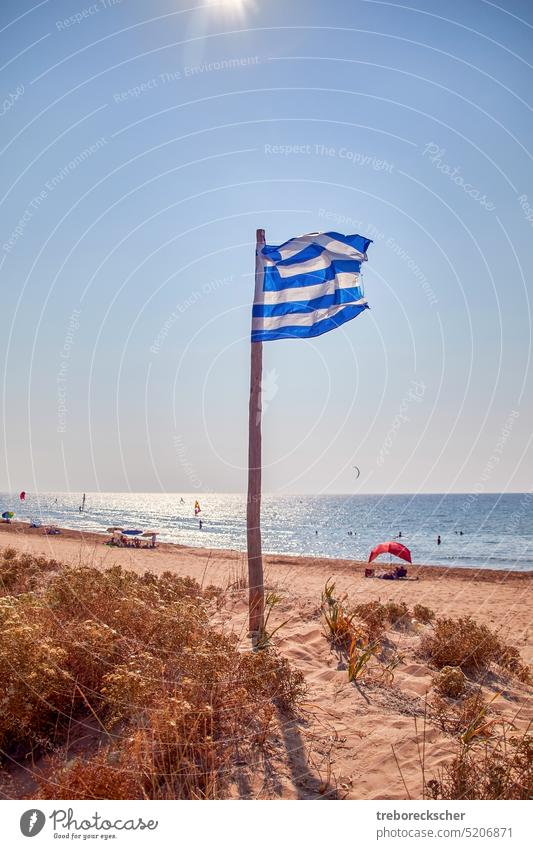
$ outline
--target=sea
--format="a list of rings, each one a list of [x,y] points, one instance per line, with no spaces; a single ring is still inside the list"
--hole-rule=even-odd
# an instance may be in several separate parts
[[[371,550],[377,543],[399,538],[410,549],[413,563],[521,571],[533,570],[533,493],[493,494],[474,493],[470,494],[377,495],[262,495],[262,539],[264,552],[319,557],[367,560]],[[81,531],[104,532],[110,527],[159,532],[159,540],[191,546],[246,551],[246,500],[244,495],[212,493],[130,493],[86,492],[85,510],[79,511],[83,493],[45,492],[28,492],[25,501],[21,501],[18,493],[0,493],[0,514],[6,510],[14,512],[16,520],[35,521]],[[195,517],[194,506],[197,500],[202,511]],[[387,563],[390,556],[382,555],[380,560]]]

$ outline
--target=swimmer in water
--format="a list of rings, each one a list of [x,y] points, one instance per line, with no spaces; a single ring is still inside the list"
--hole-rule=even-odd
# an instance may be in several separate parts
[[[437,545],[440,545],[441,543],[441,537],[442,536],[438,535],[437,540]]]

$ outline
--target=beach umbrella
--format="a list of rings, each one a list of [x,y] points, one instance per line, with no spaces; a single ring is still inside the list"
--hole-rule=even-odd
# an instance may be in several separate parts
[[[14,517],[15,513],[10,511],[6,511],[2,513],[2,518],[5,519],[10,519]]]
[[[139,535],[143,533],[142,530],[134,529],[127,529],[129,530],[125,530],[122,532],[126,535],[133,535],[131,536]]]
[[[149,531],[147,531],[142,534],[143,537],[148,537],[157,536],[159,532]]]
[[[411,554],[408,548],[400,543],[394,541],[390,541],[379,544],[371,551],[368,562],[370,563],[382,553],[390,553],[410,563],[411,563]]]
[[[117,526],[112,526],[114,527],[109,527],[107,530],[108,533],[121,532],[122,532],[123,529],[122,528]]]

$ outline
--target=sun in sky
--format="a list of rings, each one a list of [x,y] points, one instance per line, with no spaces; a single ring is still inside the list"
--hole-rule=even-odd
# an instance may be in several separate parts
[[[252,5],[252,0],[217,0],[219,1],[212,4],[227,13],[243,16],[245,13]]]

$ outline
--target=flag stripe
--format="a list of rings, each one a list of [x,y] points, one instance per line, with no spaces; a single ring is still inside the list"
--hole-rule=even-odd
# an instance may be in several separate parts
[[[357,297],[361,297],[363,293],[362,284],[362,274],[355,275],[351,273],[340,273],[334,278],[314,285],[310,285],[302,287],[291,287],[282,290],[266,291],[260,293],[255,299],[255,304],[273,304],[282,303],[290,301],[302,301],[311,300],[325,295],[334,293],[338,289],[351,289],[358,288],[362,294]]]
[[[346,304],[335,304],[325,308],[311,311],[306,313],[286,314],[261,318],[252,318],[252,330],[258,330],[262,329],[269,330],[277,330],[283,327],[297,326],[308,327],[325,319],[332,318],[347,308]],[[367,307],[366,299],[361,299],[359,303],[347,305],[359,307],[359,311]]]
[[[270,317],[286,315],[297,313],[307,313],[326,308],[349,304],[361,304],[366,302],[359,287],[339,289],[333,293],[309,300],[293,301],[268,305],[266,304],[254,304],[252,312],[253,317]]]
[[[275,341],[274,340],[297,338],[312,338],[323,334],[340,326],[346,322],[354,318],[366,309],[368,309],[368,305],[351,305],[345,307],[335,315],[327,317],[309,326],[293,325],[289,325],[269,330],[258,328],[252,331],[251,342]]]

